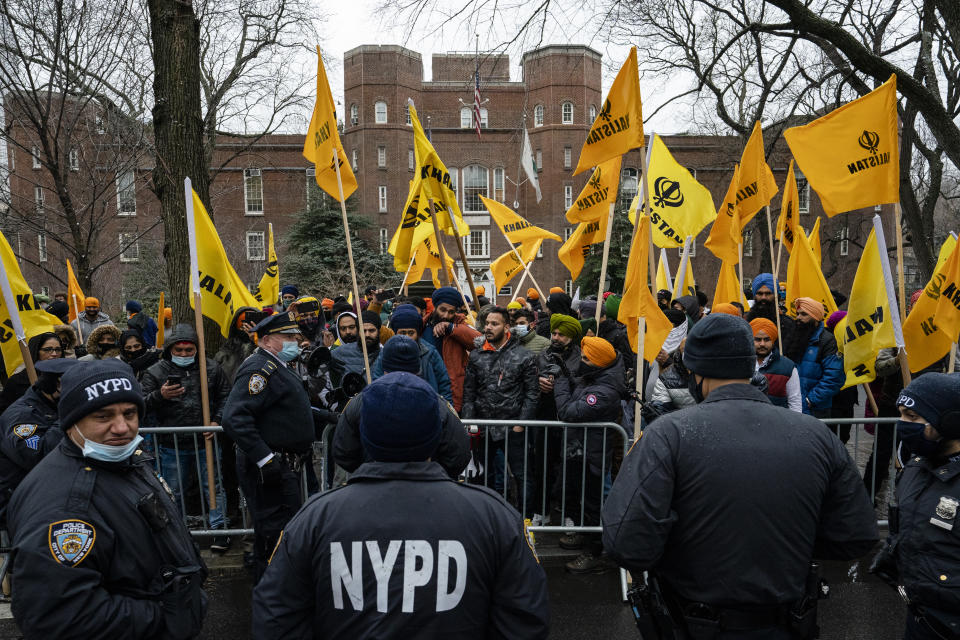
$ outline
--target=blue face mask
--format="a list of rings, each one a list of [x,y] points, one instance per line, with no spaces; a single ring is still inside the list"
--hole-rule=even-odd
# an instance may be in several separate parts
[[[925,457],[933,456],[939,448],[940,442],[927,439],[924,435],[924,431],[928,423],[918,423],[899,420],[896,424],[897,433],[904,446],[914,455]]]
[[[176,356],[172,355],[171,358],[172,363],[179,367],[185,367],[189,366],[194,363],[196,356]]]
[[[529,325],[515,325],[511,331],[519,338],[521,338],[528,334],[529,329]]]
[[[289,362],[297,358],[300,353],[299,344],[295,341],[288,341],[283,344],[282,349],[276,354],[279,359],[285,362]]]
[[[88,440],[83,435],[76,426],[77,432],[84,441],[83,450],[83,456],[85,457],[104,462],[122,462],[129,458],[137,449],[139,445],[143,440],[143,437],[138,434],[128,444],[121,446],[106,445]]]

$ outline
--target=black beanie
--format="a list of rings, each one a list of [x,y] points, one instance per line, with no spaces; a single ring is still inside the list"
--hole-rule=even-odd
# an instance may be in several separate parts
[[[79,420],[102,407],[121,402],[129,402],[135,404],[142,420],[145,410],[145,403],[140,384],[136,379],[130,366],[117,359],[111,358],[79,364],[69,369],[61,376],[61,393],[58,409],[61,428],[65,430],[73,425]]]
[[[726,314],[710,314],[695,324],[687,337],[682,363],[691,371],[706,378],[729,379],[750,379],[754,373],[757,359],[751,326],[741,318]]]
[[[365,310],[361,313],[362,323],[365,324],[369,323],[375,325],[379,330],[381,327],[381,318],[379,314],[374,312]]]
[[[385,343],[381,356],[381,362],[384,373],[388,373],[396,371],[404,371],[419,374],[421,369],[420,354],[420,348],[417,341],[403,335],[395,335]]]
[[[430,385],[414,374],[406,372],[394,372],[377,379],[362,391],[360,434],[365,451],[376,461],[399,462],[423,461],[432,456],[440,441],[441,433],[442,399]]]
[[[897,407],[902,406],[912,410],[923,418],[946,439],[960,438],[960,373],[947,374],[939,373],[927,373],[913,379],[909,385],[902,390],[897,400]]]

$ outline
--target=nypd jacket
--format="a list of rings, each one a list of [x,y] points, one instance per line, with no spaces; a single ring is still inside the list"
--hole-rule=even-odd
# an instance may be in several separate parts
[[[142,639],[184,637],[170,633],[177,617],[164,615],[164,566],[195,570],[200,577],[192,602],[201,609],[192,613],[186,605],[179,615],[203,617],[206,598],[198,586],[207,571],[174,505],[154,473],[151,459],[138,451],[125,462],[108,464],[84,458],[79,448],[67,437],[41,461],[15,492],[8,508],[8,526],[12,541],[16,584],[12,604],[13,614],[25,638],[87,638]]]
[[[713,390],[703,403],[660,417],[643,431],[642,437],[626,457],[602,511],[604,546],[619,564],[631,571],[654,570],[685,599],[718,606],[795,604],[802,596],[811,558],[852,559],[869,552],[878,538],[875,512],[857,469],[840,441],[816,419],[772,405],[762,392],[749,384],[729,384]]]
[[[440,466],[432,462],[376,463],[363,464],[345,486],[313,497],[288,524],[253,598],[253,636],[260,640],[295,638],[454,638],[461,640],[495,638],[533,640],[547,637],[549,613],[545,575],[532,549],[518,513],[493,492],[485,488],[452,481]]]
[[[313,418],[308,395],[299,376],[271,353],[259,348],[238,368],[234,384],[224,408],[222,425],[225,431],[250,461],[258,462],[275,451],[302,453],[310,447],[315,437]]]

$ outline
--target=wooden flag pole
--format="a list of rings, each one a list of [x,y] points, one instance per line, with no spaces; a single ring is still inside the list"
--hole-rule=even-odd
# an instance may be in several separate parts
[[[190,253],[191,273],[190,277],[194,303],[194,317],[198,340],[197,349],[200,384],[201,405],[203,426],[210,426],[210,417],[209,394],[207,379],[206,360],[201,299],[201,293],[199,283],[199,273],[192,186],[190,178],[185,178],[184,184],[188,238]],[[208,439],[205,432],[204,437],[204,444],[206,465],[208,505],[211,510],[216,510],[216,486],[214,474],[214,455],[212,439]]]
[[[73,300],[74,306],[74,310],[77,317],[77,323],[78,345],[83,345],[83,338],[79,320],[80,318],[80,313],[76,294],[70,294]]]
[[[516,257],[518,261],[523,267],[525,274],[529,276],[534,286],[540,294],[542,300],[546,300],[546,297],[542,289],[531,273],[530,273],[528,265],[524,262],[521,256],[500,225],[498,224],[497,226],[511,250]]]
[[[407,280],[415,260],[415,254],[413,258],[412,256],[404,275],[403,279],[399,288],[401,289],[403,295],[406,296],[408,295],[408,287]]]
[[[610,244],[613,222],[615,205],[611,202],[607,221],[607,225],[604,242],[601,269],[598,288],[596,312],[595,313],[595,320],[598,327],[600,323],[600,317],[603,310],[603,294],[607,271]]]
[[[652,148],[653,133],[651,131],[650,138],[650,144],[647,145],[644,155],[644,161],[640,167],[640,183],[643,195],[642,204],[644,214],[649,216],[650,212],[649,201],[649,196],[646,177]],[[649,233],[648,248],[648,268],[651,291],[656,292],[656,272],[654,258],[654,252],[653,233]],[[639,218],[639,211],[636,217]],[[636,233],[636,224],[634,231]]]
[[[357,310],[360,310],[360,297],[352,249],[352,243],[343,192],[341,173],[337,147],[333,148],[333,164],[335,169],[342,215],[342,220],[345,233],[348,259],[351,273],[352,291]],[[372,384],[372,377],[367,346],[364,334],[362,319],[358,312],[359,338],[363,355],[367,384]]]
[[[437,245],[441,264],[441,273],[440,278],[441,284],[447,286],[452,284],[449,280],[447,273],[446,262],[446,254],[441,237],[439,227],[436,218],[436,214],[434,202],[431,197],[428,201],[431,217],[431,222],[433,227],[435,240]]]
[[[462,263],[464,267],[468,285],[470,289],[476,312],[479,316],[480,311],[479,296],[476,295],[476,288],[474,284],[463,244],[462,239],[457,231],[456,221],[452,212],[448,207],[446,209],[451,225],[455,232],[454,237]],[[431,207],[433,207],[432,199],[431,201]],[[464,301],[466,302],[466,298],[464,295]],[[465,305],[469,308],[469,304]],[[461,295],[463,296],[462,290]]]
[[[742,292],[743,286],[743,257],[742,234],[741,236],[741,242],[738,243],[738,267],[739,287]],[[738,302],[740,298],[738,291]],[[716,300],[713,301],[716,303]],[[776,294],[776,290],[774,293]],[[778,330],[779,332],[779,325]]]
[[[524,271],[522,275],[520,280],[517,285],[517,292],[519,293],[522,289],[523,284],[528,276],[528,272]],[[541,299],[545,301],[547,298],[543,298],[541,293]],[[514,296],[514,300],[517,296]]]
[[[948,368],[947,373],[954,373],[956,364],[957,356],[957,351],[958,347],[957,343],[952,343],[951,347]]]
[[[768,230],[769,244],[775,291],[775,311],[779,345],[781,356],[783,353],[783,343],[779,305],[779,291],[778,278],[779,254],[774,262],[774,247],[773,249],[774,238],[769,204],[765,207]],[[780,247],[782,250],[782,237]],[[741,281],[741,289],[743,284]]]
[[[906,316],[905,280],[903,262],[903,243],[902,230],[901,207],[899,201],[895,205],[895,222],[894,231],[896,235],[897,266],[898,276],[898,287],[900,318],[905,320]],[[906,354],[903,347],[899,347],[897,356],[901,371],[904,388],[911,383],[911,374],[908,364]]]
[[[869,406],[875,417],[879,417],[879,411],[876,402],[875,398],[869,384],[864,383],[861,385],[865,391]]]
[[[641,437],[641,430],[638,428],[641,423],[641,419],[644,388],[643,381],[644,348],[645,334],[645,317],[641,316],[638,319],[637,369],[635,375],[635,388],[636,394],[634,424],[634,443]]]

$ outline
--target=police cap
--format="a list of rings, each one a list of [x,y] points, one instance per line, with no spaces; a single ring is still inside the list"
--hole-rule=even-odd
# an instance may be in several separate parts
[[[300,332],[296,317],[293,312],[288,311],[271,315],[261,321],[256,325],[255,330],[258,337],[262,337],[266,335],[280,333],[296,334]]]
[[[36,362],[34,366],[36,370],[42,373],[48,373],[56,375],[61,375],[74,366],[80,364],[76,359],[60,358],[55,358]]]

